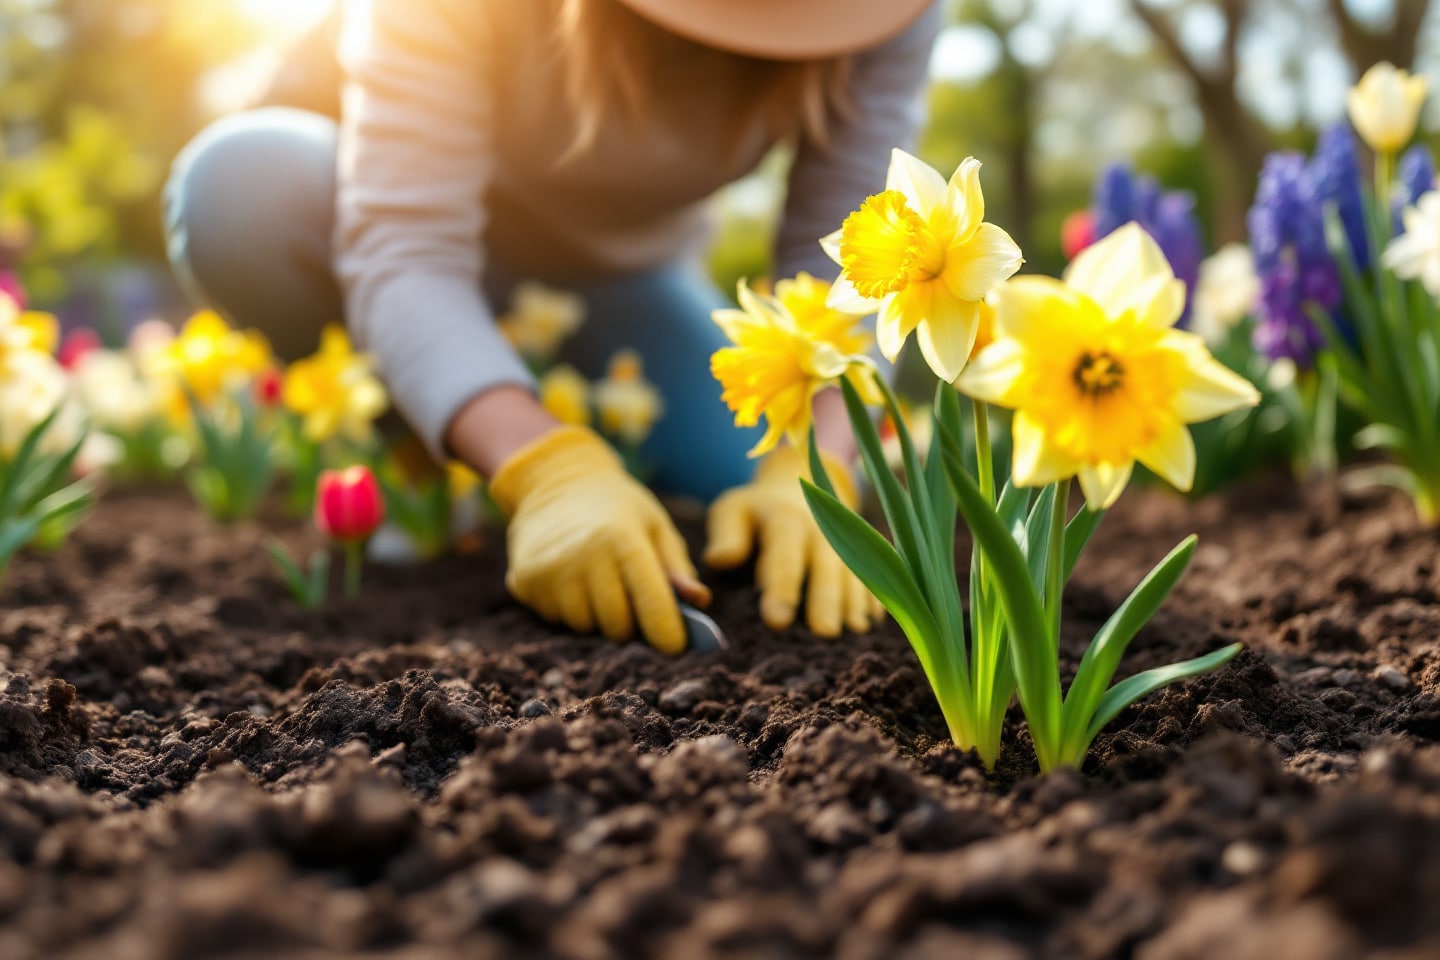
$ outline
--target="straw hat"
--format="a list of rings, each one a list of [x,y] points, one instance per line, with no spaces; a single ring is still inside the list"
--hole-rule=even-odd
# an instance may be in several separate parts
[[[620,0],[623,4],[664,29],[703,44],[742,55],[775,60],[816,60],[857,52],[891,39],[913,23],[934,0]]]

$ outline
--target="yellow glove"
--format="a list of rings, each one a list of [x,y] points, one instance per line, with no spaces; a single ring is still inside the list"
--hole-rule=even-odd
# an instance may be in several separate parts
[[[784,629],[794,623],[803,583],[806,587],[806,621],[813,632],[822,637],[838,637],[846,627],[857,632],[867,631],[880,614],[879,604],[836,555],[811,516],[799,479],[810,475],[800,451],[786,445],[775,450],[760,464],[752,483],[726,492],[713,504],[708,517],[708,544],[703,558],[710,567],[723,570],[744,564],[759,543],[755,580],[761,591],[760,613],[764,622],[773,629]],[[826,458],[825,467],[840,500],[853,509],[859,501],[848,469]]]
[[[666,512],[652,494],[625,471],[618,457],[597,435],[584,427],[566,426],[551,431],[520,450],[501,466],[490,482],[491,496],[508,517],[509,564],[506,585],[512,595],[546,620],[564,623],[582,634],[598,629],[613,640],[629,639],[637,626],[651,645],[666,653],[680,653],[686,646],[686,631],[676,600],[676,590],[693,604],[708,605],[710,593],[699,581],[686,546]]]

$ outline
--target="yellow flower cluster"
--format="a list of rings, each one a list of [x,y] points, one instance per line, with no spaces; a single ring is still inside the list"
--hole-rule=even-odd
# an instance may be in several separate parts
[[[31,430],[58,409],[62,411],[44,438],[45,452],[54,452],[74,442],[80,428],[79,419],[68,402],[69,388],[66,376],[54,356],[58,338],[58,323],[50,314],[24,310],[8,293],[0,291],[0,458],[8,459]]]
[[[1006,232],[985,222],[978,161],[966,160],[950,180],[899,149],[893,155],[885,191],[870,198],[821,244],[842,269],[825,302],[845,314],[878,312],[877,339],[884,357],[894,361],[912,331],[934,375],[975,398],[1014,410],[1014,480],[1021,486],[1040,486],[1077,476],[1092,509],[1113,505],[1139,461],[1184,491],[1193,483],[1196,451],[1186,426],[1258,402],[1256,389],[1213,359],[1201,338],[1174,328],[1184,308],[1185,290],[1151,236],[1132,223],[1080,254],[1062,281],[1043,277],[1011,278],[1024,260]],[[733,344],[713,356],[711,366],[739,426],[755,425],[763,414],[769,429],[753,453],[763,453],[787,435],[793,445],[805,443],[813,395],[847,374],[866,369],[859,336],[841,321],[819,319],[810,307],[818,281],[800,277],[788,288],[777,284],[778,299],[762,297],[740,285],[741,310],[719,310],[714,318]]]
[[[383,387],[374,374],[374,363],[368,355],[355,352],[344,327],[329,324],[324,330],[319,351],[314,355],[295,362],[285,371],[281,396],[285,407],[302,418],[302,433],[312,443],[324,442],[338,435],[357,443],[363,443],[371,439],[373,422],[388,408],[388,400]]]
[[[620,350],[611,358],[606,376],[592,384],[571,365],[561,364],[547,371],[540,381],[539,394],[542,406],[561,423],[587,426],[597,419],[600,431],[629,447],[637,447],[645,441],[664,411],[663,401],[656,387],[645,379],[640,355],[632,350]]]

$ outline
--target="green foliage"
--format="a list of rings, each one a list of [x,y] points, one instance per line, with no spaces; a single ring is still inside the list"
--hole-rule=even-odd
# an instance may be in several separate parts
[[[10,459],[0,458],[0,579],[16,553],[42,536],[47,530],[68,529],[94,501],[94,484],[90,480],[71,481],[71,473],[84,440],[83,436],[62,452],[55,454],[42,453],[45,438],[53,426],[59,410],[53,412],[28,432]]]
[[[316,609],[324,603],[327,595],[330,565],[329,552],[323,549],[315,551],[309,560],[308,569],[304,568],[291,556],[282,543],[272,539],[265,544],[265,548],[294,599],[301,608],[309,610]]]
[[[273,476],[273,429],[264,423],[247,391],[240,390],[215,409],[204,408],[192,395],[188,397],[198,439],[197,462],[186,475],[187,485],[202,508],[214,521],[225,522],[252,519],[259,513]]]

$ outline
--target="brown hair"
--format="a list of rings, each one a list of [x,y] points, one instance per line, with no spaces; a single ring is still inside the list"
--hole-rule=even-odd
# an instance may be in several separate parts
[[[568,100],[579,122],[568,156],[578,155],[593,145],[603,124],[614,117],[632,125],[661,107],[662,92],[684,82],[684,68],[701,60],[725,59],[731,65],[740,109],[723,121],[732,123],[727,139],[733,149],[758,117],[775,138],[802,137],[827,146],[829,124],[851,108],[847,93],[852,61],[847,57],[801,62],[763,60],[724,52],[676,36],[655,25],[616,0],[561,0],[557,37],[566,71]]]

